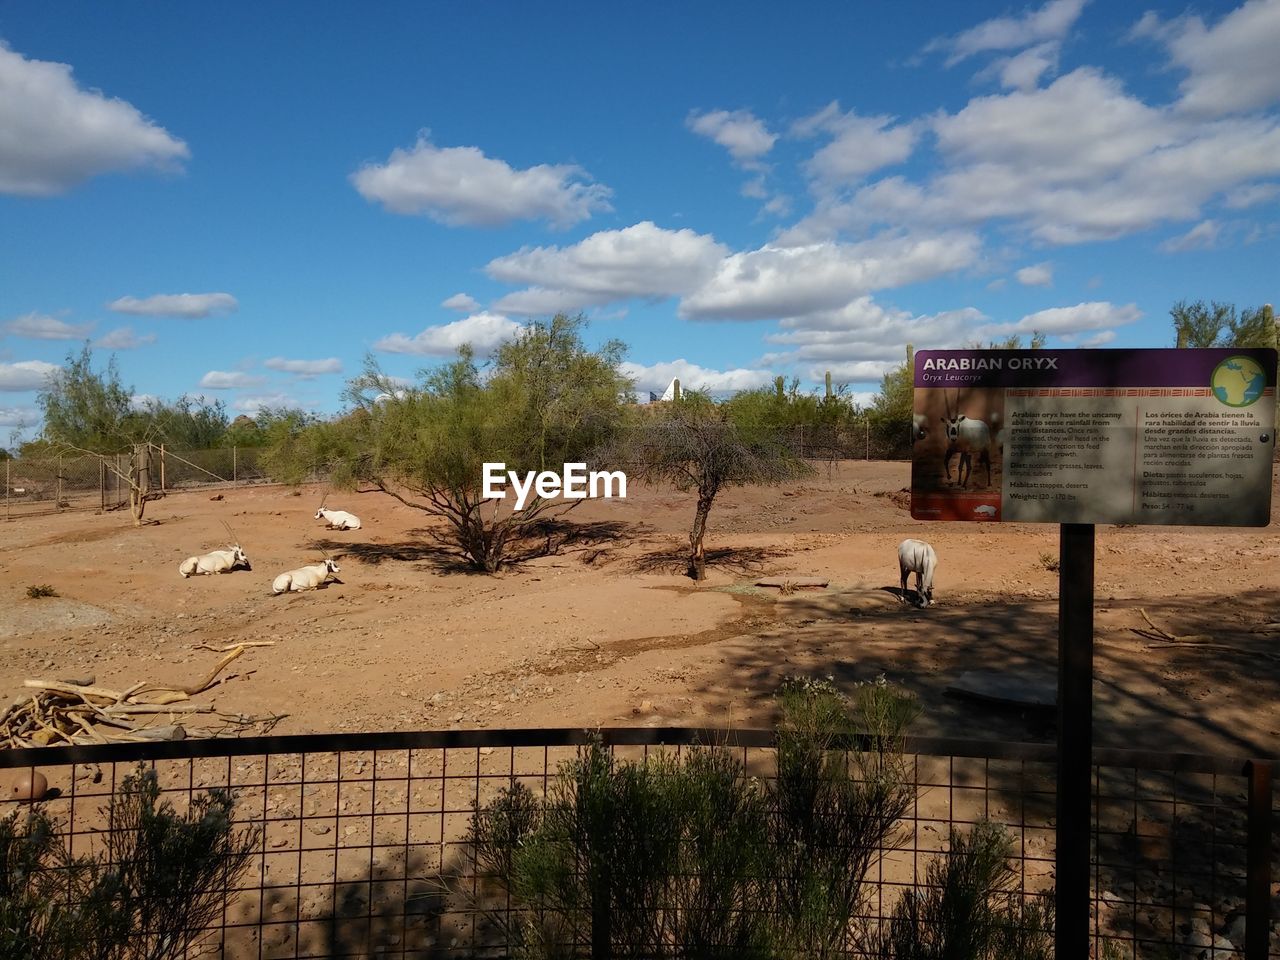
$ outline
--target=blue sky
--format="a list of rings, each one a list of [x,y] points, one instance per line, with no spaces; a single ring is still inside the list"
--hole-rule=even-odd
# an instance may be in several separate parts
[[[483,354],[533,316],[584,311],[590,339],[622,338],[640,390],[661,390],[671,378],[721,391],[766,383],[779,374],[819,384],[826,369],[860,395],[871,392],[905,347],[942,348],[1037,329],[1055,345],[1170,346],[1169,307],[1180,298],[1275,303],[1280,221],[1280,2],[1139,4],[1052,0],[1041,4],[379,4],[0,4],[0,431],[39,429],[34,393],[47,371],[88,338],[101,365],[114,352],[124,380],[143,395],[220,397],[234,414],[284,403],[335,412],[343,384],[372,352],[387,373],[408,378],[470,341]]]

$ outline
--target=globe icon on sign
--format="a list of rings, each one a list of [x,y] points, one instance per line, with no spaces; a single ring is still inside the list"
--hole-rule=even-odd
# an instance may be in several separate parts
[[[1266,374],[1260,364],[1250,357],[1239,355],[1228,358],[1217,365],[1211,377],[1211,387],[1216,398],[1228,406],[1243,407],[1252,404],[1262,396],[1266,380]]]

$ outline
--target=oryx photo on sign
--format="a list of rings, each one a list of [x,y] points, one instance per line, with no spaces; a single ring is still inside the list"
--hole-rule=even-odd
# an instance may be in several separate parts
[[[999,518],[1003,469],[1001,434],[1004,416],[1004,390],[961,386],[949,388],[916,388],[914,403],[912,490],[931,493],[932,509],[945,511],[947,516],[978,520]]]

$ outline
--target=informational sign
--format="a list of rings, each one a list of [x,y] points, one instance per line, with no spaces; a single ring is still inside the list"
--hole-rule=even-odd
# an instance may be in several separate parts
[[[911,515],[917,519],[988,521],[1266,526],[1270,520],[1273,458],[1275,449],[1277,352],[1273,349],[1203,349],[1082,350],[926,350],[915,353]]]

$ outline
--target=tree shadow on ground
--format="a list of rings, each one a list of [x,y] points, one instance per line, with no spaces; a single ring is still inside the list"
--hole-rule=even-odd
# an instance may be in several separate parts
[[[560,518],[543,518],[525,527],[509,542],[504,567],[513,567],[541,557],[581,554],[585,557],[605,544],[614,547],[624,545],[638,532],[634,525],[619,521],[576,522]],[[445,528],[417,528],[406,532],[415,539],[388,543],[331,539],[312,541],[318,547],[339,557],[349,557],[361,563],[375,566],[387,562],[422,562],[437,573],[484,573],[473,568]]]
[[[767,562],[789,556],[791,551],[783,549],[760,547],[726,547],[706,550],[706,566],[739,576],[762,572]],[[649,552],[635,559],[632,563],[634,570],[644,573],[686,574],[689,567],[689,549],[686,545]]]
[[[1093,725],[1095,746],[1163,753],[1168,770],[1104,765],[1091,791],[1096,880],[1105,930],[1124,942],[1135,938],[1166,945],[1187,943],[1194,921],[1221,935],[1243,907],[1247,842],[1245,758],[1275,758],[1280,666],[1274,659],[1274,594],[1256,589],[1229,596],[1184,595],[1150,600],[1111,600],[1097,604]],[[693,694],[712,716],[727,714],[746,688],[768,697],[788,675],[828,676],[844,691],[882,676],[913,694],[925,712],[910,732],[918,735],[1042,744],[1043,758],[921,755],[913,760],[919,781],[918,826],[917,841],[933,842],[949,821],[964,825],[986,815],[1014,825],[1028,866],[1028,882],[1045,883],[1053,863],[1056,713],[959,698],[946,691],[951,682],[971,669],[1020,675],[1052,682],[1057,675],[1057,598],[946,597],[926,610],[900,604],[898,586],[867,585],[854,590],[778,597],[770,624],[716,646],[718,664]],[[1140,606],[1163,628],[1179,636],[1208,635],[1224,649],[1154,645],[1131,628],[1142,626]],[[1176,754],[1207,754],[1224,772],[1201,772],[1175,759]],[[755,702],[752,724],[759,727],[777,718],[770,704]]]
[[[443,957],[508,955],[505,932],[492,919],[507,907],[505,896],[495,892],[487,881],[475,877],[468,857],[455,853],[442,869],[433,857],[416,852],[388,856],[384,850],[378,861],[371,861],[358,878],[337,882],[330,879],[295,887],[278,887],[267,890],[253,920],[244,929],[261,942],[261,956],[273,960],[299,956],[348,957],[404,956],[432,960]]]

